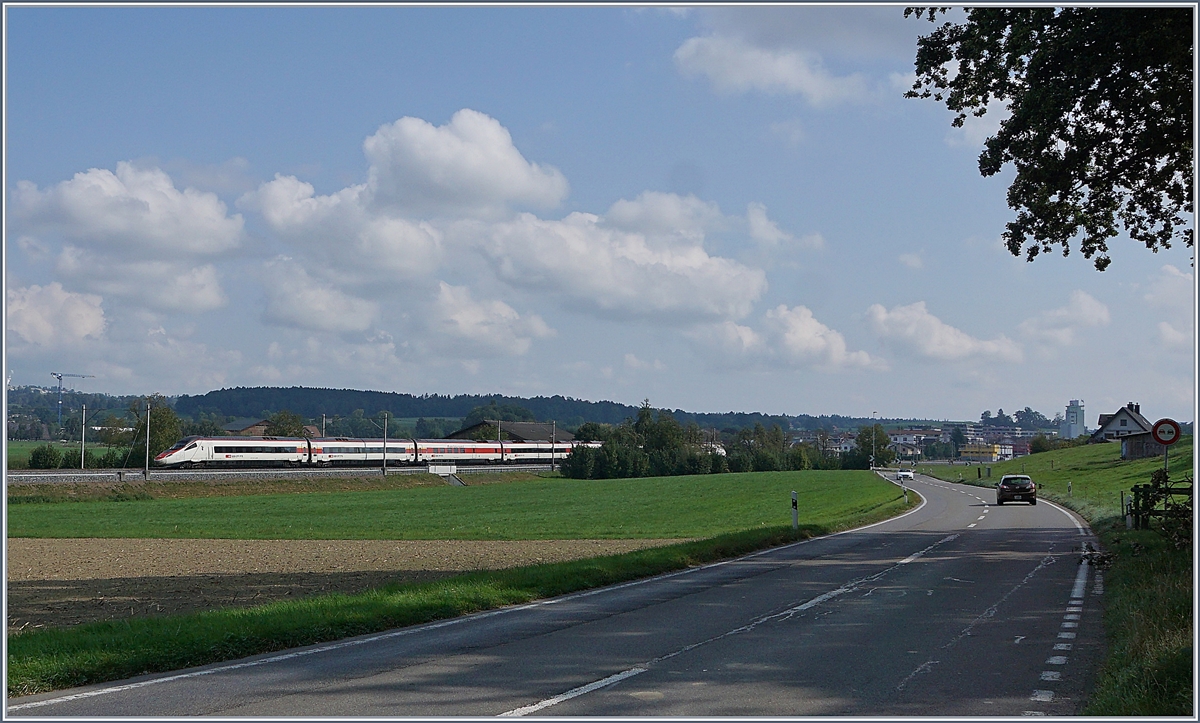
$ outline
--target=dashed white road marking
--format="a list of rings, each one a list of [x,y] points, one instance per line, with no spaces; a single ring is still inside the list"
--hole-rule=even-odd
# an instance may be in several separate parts
[[[1075,632],[1059,632],[1057,635],[1058,638],[1063,639],[1073,639],[1077,636]]]
[[[1051,665],[1065,665],[1068,660],[1067,656],[1050,656],[1045,662],[1046,664]]]
[[[1040,675],[1040,680],[1045,681],[1057,681],[1061,680],[1061,673],[1057,671],[1043,671]]]
[[[972,523],[967,526],[968,528],[972,528],[976,527],[976,523]]]
[[[940,545],[958,538],[959,534],[955,533],[947,536],[885,569],[872,575],[854,580],[839,588],[783,611],[762,616],[739,627],[705,640],[691,644],[620,672],[578,687],[531,705],[517,708],[498,715],[508,717],[518,717],[542,710],[564,701],[617,683],[625,679],[646,671],[652,666],[703,646],[737,634],[749,631],[769,621],[782,621],[831,599],[856,590],[862,585],[879,579],[901,566],[913,562]]]
[[[541,710],[582,695],[617,683],[623,680],[647,671],[644,667],[635,667],[608,677],[571,690],[549,699],[544,700],[538,703],[501,713],[498,717],[521,717]]]
[[[1054,692],[1046,690],[1035,690],[1029,699],[1036,702],[1049,702],[1053,700]]]
[[[1056,643],[1053,649],[1056,650],[1069,651],[1073,649],[1073,645],[1069,643]]]

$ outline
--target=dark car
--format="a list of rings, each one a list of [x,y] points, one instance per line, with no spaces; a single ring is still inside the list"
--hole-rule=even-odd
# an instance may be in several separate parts
[[[1002,505],[1008,501],[1026,501],[1032,505],[1036,505],[1036,487],[1030,477],[1025,475],[1004,475],[997,484],[997,505]]]

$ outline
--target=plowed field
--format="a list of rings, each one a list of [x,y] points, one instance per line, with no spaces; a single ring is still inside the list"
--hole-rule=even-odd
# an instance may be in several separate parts
[[[257,605],[267,602],[329,592],[355,593],[390,583],[425,581],[473,570],[494,569],[593,557],[676,543],[681,540],[412,541],[104,539],[17,539],[7,540],[8,629],[69,626],[87,622],[191,612],[214,608]]]

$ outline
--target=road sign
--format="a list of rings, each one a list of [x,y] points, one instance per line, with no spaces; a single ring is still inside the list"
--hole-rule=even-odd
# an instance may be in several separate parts
[[[1151,432],[1152,436],[1157,443],[1168,446],[1177,442],[1181,435],[1181,429],[1179,424],[1173,419],[1165,418],[1156,422],[1153,426]]]

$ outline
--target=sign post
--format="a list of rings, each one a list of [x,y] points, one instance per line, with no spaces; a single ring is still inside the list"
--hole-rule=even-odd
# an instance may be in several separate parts
[[[1167,417],[1156,422],[1153,426],[1151,432],[1153,439],[1164,447],[1164,470],[1168,471],[1168,460],[1169,446],[1177,442],[1181,435],[1181,429],[1179,424],[1174,420]]]
[[[798,499],[796,491],[792,491],[792,526],[793,530],[798,530]]]

